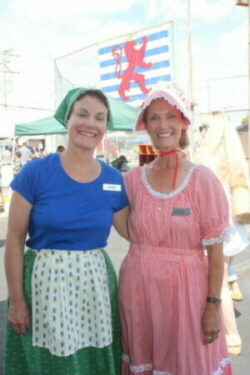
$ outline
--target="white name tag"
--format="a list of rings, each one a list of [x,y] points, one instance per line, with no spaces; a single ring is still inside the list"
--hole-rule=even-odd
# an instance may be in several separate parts
[[[103,184],[103,190],[110,191],[121,191],[121,185],[115,184]]]

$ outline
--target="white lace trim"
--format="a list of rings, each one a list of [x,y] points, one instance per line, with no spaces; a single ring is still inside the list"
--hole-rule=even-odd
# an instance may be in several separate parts
[[[144,364],[136,366],[131,364],[129,356],[127,354],[123,353],[122,355],[122,359],[127,363],[129,364],[130,371],[136,374],[139,373],[146,371],[151,371],[153,368],[152,364]],[[172,375],[172,374],[168,372],[162,371],[153,370],[153,375]]]
[[[151,371],[152,369],[152,365],[150,364],[145,364],[137,366],[129,365],[130,370],[134,373],[140,373],[146,371]]]
[[[230,227],[230,225],[223,229],[223,230],[219,236],[219,237],[207,239],[203,239],[202,242],[203,246],[205,246],[212,245],[216,243],[226,241],[224,240],[229,240],[231,236],[233,230],[231,225]]]
[[[153,195],[160,198],[170,198],[177,195],[178,194],[186,187],[189,182],[189,181],[194,170],[195,169],[199,166],[202,164],[197,164],[192,166],[188,171],[181,185],[180,185],[173,191],[167,194],[161,193],[154,190],[150,185],[147,179],[146,172],[147,165],[145,163],[144,166],[142,168],[142,180],[148,192]]]
[[[224,374],[224,370],[223,369],[228,365],[231,363],[231,359],[230,357],[226,357],[224,358],[220,361],[218,369],[214,372],[213,373],[212,375],[222,375]]]
[[[160,99],[165,99],[168,103],[176,108],[181,112],[183,113],[183,108],[177,104],[177,103],[171,96],[167,95],[164,93],[160,93],[155,95],[151,98],[150,96],[149,99],[150,100],[145,100],[142,111],[143,111],[151,104],[153,100]]]
[[[130,359],[128,355],[124,353],[122,355],[122,359],[127,363],[129,364],[129,367],[132,372],[137,373],[143,372],[146,371],[151,371],[153,368],[152,364],[145,364],[137,366],[134,366],[130,364]],[[224,371],[224,368],[231,363],[231,358],[229,357],[225,357],[219,362],[219,366],[217,370],[213,372],[213,374],[211,375],[223,375]],[[153,370],[153,375],[173,375],[169,372],[161,371]]]
[[[166,87],[159,87],[161,86],[154,88],[154,93],[151,93],[154,95],[149,95],[144,101],[142,105],[142,109],[140,112],[141,117],[143,112],[150,104],[151,104],[153,100],[162,98],[164,99],[171,105],[178,109],[190,122],[191,123],[190,117],[188,111],[188,102],[184,96],[182,92],[181,95],[176,93],[171,90],[169,94],[164,91]]]

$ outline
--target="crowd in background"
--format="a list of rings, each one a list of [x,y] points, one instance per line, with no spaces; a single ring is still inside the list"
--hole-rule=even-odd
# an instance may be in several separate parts
[[[0,212],[4,211],[4,190],[8,188],[10,183],[13,176],[16,176],[23,166],[29,161],[38,158],[42,158],[48,155],[45,148],[41,145],[34,147],[30,145],[26,140],[21,145],[17,144],[14,149],[12,145],[4,145],[0,153]],[[121,156],[114,157],[110,164],[115,168],[122,172],[126,172],[129,168],[128,161],[125,155],[119,155]],[[66,150],[63,145],[58,145],[56,148],[56,152],[60,153]],[[109,164],[109,160],[105,161]]]
[[[23,165],[24,165],[29,161],[36,158],[40,158],[46,156],[46,153],[44,149],[39,147],[33,147],[28,144],[25,140],[21,145],[18,144],[14,147],[10,145],[5,145],[0,152],[0,211],[4,211],[4,195],[9,194],[4,191],[9,189],[9,185],[13,177],[16,176],[21,169]]]

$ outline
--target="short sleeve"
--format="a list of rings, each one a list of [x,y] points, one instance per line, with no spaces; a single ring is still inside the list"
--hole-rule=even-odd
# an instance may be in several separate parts
[[[199,210],[202,244],[205,246],[224,241],[228,236],[230,231],[229,220],[229,206],[227,198],[222,185],[219,180],[210,169],[202,165],[199,170],[195,192],[198,197]]]
[[[31,204],[34,205],[36,200],[36,196],[37,188],[36,190],[38,180],[38,176],[39,176],[37,168],[37,160],[30,161],[24,165],[20,171],[15,177],[12,181],[10,185],[12,189],[16,191],[25,199]]]

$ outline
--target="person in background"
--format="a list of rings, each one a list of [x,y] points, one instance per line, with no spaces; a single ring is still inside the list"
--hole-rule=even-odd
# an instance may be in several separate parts
[[[5,146],[2,152],[0,152],[0,212],[2,212],[6,210],[6,203],[8,207],[9,199],[9,184],[13,176],[12,171],[12,151],[11,153],[12,148],[11,146],[5,145]]]
[[[2,165],[7,165],[11,164],[11,151],[10,151],[8,146],[5,146],[3,151],[1,152],[0,157],[0,161]]]
[[[238,277],[235,268],[235,266],[231,263],[228,270],[228,275],[229,289],[231,294],[231,298],[236,301],[240,301],[243,300],[243,295],[238,284]]]
[[[14,159],[13,174],[15,176],[19,173],[22,167],[21,157],[21,153],[18,149],[15,153]]]
[[[2,189],[2,170],[1,172],[2,168],[0,163],[0,213],[4,211],[5,207],[4,209],[4,199]]]
[[[123,155],[121,155],[120,158],[120,165],[119,170],[122,172],[127,172],[129,169],[128,162],[127,158]]]
[[[225,326],[228,349],[229,353],[235,355],[240,354],[242,347],[241,337],[238,330],[237,325],[229,282],[228,272],[233,259],[238,254],[247,248],[249,242],[246,225],[239,222],[234,215],[232,207],[234,190],[239,186],[245,186],[247,189],[249,178],[247,165],[239,136],[235,128],[226,114],[222,112],[213,112],[204,119],[202,126],[202,136],[199,148],[195,156],[195,160],[211,168],[221,182],[225,191],[230,207],[230,222],[232,231],[224,244],[224,276],[222,292],[222,308]]]
[[[25,141],[21,144],[23,145],[19,148],[19,152],[21,153],[21,161],[22,165],[24,165],[29,161],[30,161],[32,157],[32,153],[29,147],[27,147],[27,142]]]
[[[125,172],[129,170],[128,162],[127,158],[123,155],[120,155],[118,158],[111,162],[112,166],[122,172]]]
[[[43,156],[39,149],[39,147],[35,147],[34,150],[34,151],[31,158],[33,159],[37,158],[41,158]]]
[[[65,147],[61,145],[60,144],[57,148],[56,152],[59,152],[60,153],[65,151]]]
[[[233,266],[232,262],[228,268],[228,278],[229,288],[232,299],[236,301],[240,301],[243,299],[243,295],[240,289],[238,282],[238,278],[234,265]],[[205,139],[207,131],[208,131],[209,127],[207,124],[202,124],[199,128],[201,139]],[[195,157],[198,163],[201,156],[196,156],[198,155],[200,154],[199,145],[198,150],[197,155],[195,156]],[[237,139],[238,135],[236,135]],[[202,159],[204,159],[203,155]]]
[[[5,168],[1,166],[3,166],[11,164],[11,153],[9,150],[8,146],[5,146],[3,150],[0,153],[0,213],[4,211],[4,196],[2,188],[2,180],[3,168]]]
[[[125,183],[131,210],[128,219],[130,242],[129,251],[120,268],[119,287],[119,297],[122,322],[123,354],[123,375],[183,374],[190,375],[232,374],[221,318],[221,291],[223,275],[223,241],[228,230],[228,203],[220,182],[210,169],[204,166],[192,164],[181,150],[187,146],[187,130],[190,124],[190,118],[187,101],[180,87],[175,82],[155,87],[151,90],[142,105],[136,124],[136,130],[146,130],[158,155],[151,163],[133,169],[124,174]]]
[[[112,224],[124,238],[128,236],[126,222],[128,203],[122,176],[118,171],[93,157],[96,147],[103,137],[111,115],[106,97],[100,90],[77,88],[69,91],[56,111],[55,118],[68,129],[68,143],[64,152],[51,154],[44,158],[33,160],[24,165],[11,184],[13,194],[10,209],[5,255],[5,263],[9,303],[5,364],[5,375],[79,375],[120,375],[121,348],[119,311],[118,307],[116,277],[112,264],[104,249]]]

